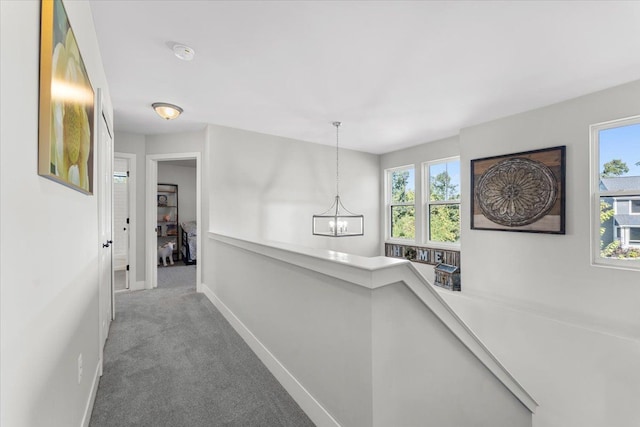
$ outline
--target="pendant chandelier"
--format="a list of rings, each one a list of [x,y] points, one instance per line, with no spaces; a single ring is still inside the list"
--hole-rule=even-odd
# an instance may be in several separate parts
[[[326,212],[317,215],[313,215],[313,235],[327,236],[333,237],[362,236],[364,233],[364,216],[354,214],[347,210],[341,202],[339,192],[339,127],[342,123],[337,121],[332,123],[336,128],[336,194],[334,202]]]

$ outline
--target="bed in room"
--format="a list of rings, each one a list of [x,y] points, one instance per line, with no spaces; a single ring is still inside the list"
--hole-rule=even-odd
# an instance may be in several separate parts
[[[197,256],[197,225],[196,221],[186,221],[180,223],[181,230],[182,244],[181,249],[183,262],[188,265],[196,264]]]

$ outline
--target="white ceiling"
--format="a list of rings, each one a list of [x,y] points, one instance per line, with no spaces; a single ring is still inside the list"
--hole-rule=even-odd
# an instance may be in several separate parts
[[[561,101],[640,78],[640,2],[590,1],[478,2],[326,1],[90,1],[114,108],[116,130],[146,134],[171,133],[201,129],[210,123],[325,144],[336,144],[332,121],[341,120],[340,146],[375,153],[383,153],[457,134],[461,128]],[[180,118],[168,122],[158,118],[149,105],[154,102],[173,102],[186,110]],[[175,43],[187,44],[197,52],[192,62],[177,60],[170,48]]]

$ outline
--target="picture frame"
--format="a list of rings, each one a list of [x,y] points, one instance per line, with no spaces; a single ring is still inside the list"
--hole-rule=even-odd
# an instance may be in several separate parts
[[[471,229],[556,234],[565,234],[566,174],[566,145],[471,160]]]
[[[95,111],[95,93],[89,77],[64,5],[61,0],[41,0],[40,82],[39,111],[38,174],[81,192],[89,195],[93,194],[94,165]]]

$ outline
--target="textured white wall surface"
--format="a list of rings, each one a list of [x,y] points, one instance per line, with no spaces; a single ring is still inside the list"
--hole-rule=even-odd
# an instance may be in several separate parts
[[[635,426],[640,424],[640,417],[629,399],[640,394],[640,350],[636,341],[640,336],[640,312],[636,309],[640,296],[640,272],[593,267],[590,263],[589,125],[640,114],[640,82],[636,82],[462,130],[449,147],[456,147],[457,153],[445,149],[440,141],[380,156],[382,169],[422,162],[457,154],[461,155],[462,213],[461,259],[462,267],[462,294],[440,290],[443,296],[507,367],[541,404],[533,420],[536,427],[575,426],[597,427],[602,425]],[[469,213],[471,196],[469,164],[472,159],[549,147],[567,145],[566,196],[566,235],[554,235],[471,230]],[[421,269],[429,277],[429,267]]]
[[[469,214],[470,198],[470,176],[468,167],[462,168],[462,271],[463,291],[478,298],[473,303],[457,302],[453,304],[472,327],[482,331],[481,337],[495,344],[496,351],[539,401],[540,409],[535,418],[535,426],[640,426],[640,414],[629,404],[628,397],[640,395],[640,351],[637,341],[640,336],[640,272],[590,266],[590,157],[589,125],[640,114],[640,80],[631,83],[543,108],[462,130],[460,137],[461,165],[468,165],[472,159],[562,145],[567,145],[566,192],[566,235],[555,235],[471,230]],[[508,345],[507,337],[523,341],[521,345]],[[496,311],[488,301],[496,301],[502,309]],[[547,377],[550,381],[542,383],[539,379]],[[566,358],[572,358],[576,363],[569,363]]]
[[[363,258],[317,249],[313,250],[287,245],[272,246],[211,234],[206,244],[210,255],[206,267],[211,281],[204,285],[205,294],[218,306],[317,425],[370,426],[391,426],[436,425],[442,427],[474,426],[483,427],[507,426],[526,427],[532,425],[530,409],[536,405],[475,339],[407,262],[381,257]]]
[[[363,255],[377,255],[379,242],[379,156],[350,150],[340,150],[340,194],[346,209],[365,216],[365,235],[361,237],[330,238],[311,235],[312,216],[327,210],[333,202],[336,189],[335,148],[252,132],[209,125],[209,185],[211,230],[237,236],[291,243],[314,248],[325,248]]]
[[[0,424],[4,426],[80,426],[86,414],[97,372],[99,352],[98,287],[98,194],[86,195],[39,176],[37,172],[38,146],[39,55],[40,37],[40,1],[1,1],[0,6],[0,80],[1,84],[0,205],[0,259],[1,391]],[[65,2],[66,9],[94,89],[102,88],[106,113],[113,117],[108,87],[102,64],[89,2]],[[81,382],[77,382],[77,360],[81,353],[83,357],[83,374]],[[97,182],[94,174],[94,190]]]

